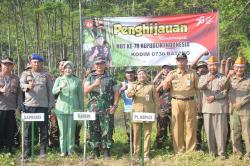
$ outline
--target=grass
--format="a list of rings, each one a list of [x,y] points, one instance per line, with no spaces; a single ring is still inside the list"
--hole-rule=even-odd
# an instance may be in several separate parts
[[[233,155],[229,155],[228,159],[222,161],[217,158],[213,158],[208,154],[207,149],[203,152],[199,151],[190,153],[186,153],[179,155],[175,155],[172,150],[163,149],[161,150],[156,149],[154,144],[152,142],[151,153],[152,159],[149,165],[164,166],[190,166],[202,166],[206,165],[211,166],[240,166],[238,165],[246,166],[250,164],[250,159],[244,158],[242,160],[236,159]],[[87,165],[94,166],[115,166],[120,165],[129,166],[130,164],[129,146],[127,143],[127,137],[124,128],[118,127],[114,135],[115,144],[112,150],[112,158],[108,160],[105,160],[101,158],[96,160],[91,160],[87,162]],[[80,151],[72,156],[63,158],[59,156],[60,152],[58,148],[56,149],[49,149],[46,159],[41,159],[38,155],[39,149],[40,148],[36,147],[35,163],[29,162],[25,165],[32,166],[45,166],[43,165],[53,166],[62,165],[60,166],[77,165],[83,165],[83,155]],[[0,158],[0,166],[6,166],[21,165],[20,161],[21,157],[21,149],[16,149],[14,154],[12,155],[8,153],[1,153]],[[152,141],[154,141],[156,131],[154,130],[152,135]],[[83,142],[81,142],[81,147],[83,147]]]
[[[246,166],[250,165],[250,158],[244,158],[240,160],[232,155],[232,149],[230,145],[227,147],[228,158],[222,161],[218,158],[214,158],[208,154],[208,150],[206,145],[203,145],[204,152],[199,151],[190,153],[186,153],[179,155],[175,155],[172,149],[156,149],[154,142],[156,134],[156,124],[154,124],[152,135],[152,144],[150,153],[152,158],[151,162],[147,165],[164,166]],[[101,158],[94,160],[87,161],[87,165],[92,166],[129,166],[130,164],[129,144],[127,142],[127,136],[125,130],[123,119],[123,115],[121,111],[116,113],[115,122],[116,129],[113,137],[115,142],[112,149],[112,158],[107,160]],[[81,131],[81,148],[77,150],[77,153],[72,156],[68,157],[60,157],[60,152],[59,148],[48,149],[47,153],[47,157],[44,159],[39,158],[38,154],[39,152],[39,147],[35,147],[35,154],[36,154],[34,163],[30,162],[26,163],[27,166],[73,166],[83,165],[83,128]],[[10,154],[5,151],[0,153],[0,166],[8,166],[21,165],[21,149],[15,149],[13,154]],[[89,149],[87,152],[89,153]]]

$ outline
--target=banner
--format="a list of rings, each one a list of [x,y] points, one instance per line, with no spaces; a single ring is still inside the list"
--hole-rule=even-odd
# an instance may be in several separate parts
[[[91,66],[95,57],[100,56],[105,57],[110,66],[155,66],[167,64],[176,65],[176,55],[181,52],[187,53],[189,63],[193,61],[198,56],[207,51],[212,55],[218,56],[218,13],[204,13],[202,14],[193,14],[169,16],[151,17],[107,17],[91,19],[85,18],[84,37],[85,66]],[[209,57],[207,56],[202,58],[205,59]]]

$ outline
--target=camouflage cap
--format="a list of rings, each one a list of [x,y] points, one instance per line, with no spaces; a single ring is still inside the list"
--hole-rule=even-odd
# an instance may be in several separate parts
[[[204,61],[199,61],[197,64],[196,68],[202,67],[203,66],[207,67],[207,63]]]
[[[176,59],[187,59],[187,55],[184,53],[183,52],[179,53],[176,57]]]
[[[125,72],[135,72],[135,71],[134,67],[127,67],[125,70]]]
[[[104,57],[97,56],[96,58],[95,56],[94,63],[94,64],[103,62],[106,63],[106,61]]]
[[[167,67],[172,68],[171,64],[166,64],[162,66],[162,68],[166,68]]]

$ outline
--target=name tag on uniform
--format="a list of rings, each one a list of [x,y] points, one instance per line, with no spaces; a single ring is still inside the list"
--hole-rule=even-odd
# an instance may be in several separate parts
[[[155,113],[149,113],[139,112],[135,112],[132,114],[132,118],[133,122],[142,122],[144,121],[151,122],[155,121]]]
[[[145,95],[145,100],[148,101],[149,101],[149,95]]]
[[[178,88],[178,86],[177,86],[179,82],[179,80],[172,80],[172,85],[174,88]]]
[[[27,121],[44,121],[44,113],[22,113],[21,118],[22,116],[22,120]]]
[[[191,80],[186,80],[186,86],[191,86]]]
[[[96,118],[95,112],[74,112],[73,116],[74,120],[95,120]]]

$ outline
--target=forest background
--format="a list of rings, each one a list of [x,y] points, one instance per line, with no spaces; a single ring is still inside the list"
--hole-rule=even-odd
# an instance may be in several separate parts
[[[80,31],[84,26],[84,22],[80,27],[80,10],[83,17],[94,18],[94,17],[117,16],[161,16],[181,14],[187,14],[219,11],[219,49],[221,58],[226,58],[230,56],[235,57],[240,54],[246,57],[250,60],[250,0],[195,0],[191,1],[187,0],[100,0],[0,0],[0,58],[8,56],[13,57],[16,63],[16,73],[20,74],[23,70],[31,53],[38,53],[46,57],[45,67],[52,73],[56,73],[56,65],[58,60],[67,57],[75,63],[77,67],[77,75],[80,76],[84,63],[84,53],[81,47],[81,43],[84,37]],[[115,68],[114,71],[120,71],[120,68]]]
[[[81,48],[81,40],[85,37],[80,34],[80,11],[83,17],[90,17],[88,18],[111,16],[163,16],[181,14],[187,14],[219,11],[219,49],[221,58],[226,58],[230,56],[235,58],[239,55],[243,55],[250,61],[250,0],[151,0],[0,0],[0,58],[8,56],[14,58],[16,65],[15,73],[20,74],[23,70],[31,53],[36,52],[46,57],[45,68],[56,75],[56,65],[58,60],[67,57],[77,65],[77,75],[81,76],[84,63],[84,53]],[[230,157],[225,161],[220,161],[209,156],[206,144],[204,144],[205,153],[201,152],[196,152],[180,156],[174,155],[173,151],[168,149],[156,150],[152,144],[152,165],[249,165],[250,160],[246,159],[240,160],[234,158],[231,147],[229,145],[227,153]],[[114,136],[115,144],[112,152],[113,156],[111,161],[98,160],[88,165],[130,165],[129,156],[129,147],[127,143],[124,127],[118,127]],[[48,156],[45,160],[36,158],[36,165],[82,165],[82,154],[81,152],[72,157],[67,157],[63,159],[59,157],[59,149],[53,149],[48,151]],[[20,148],[15,151],[14,155],[3,153],[0,154],[0,165],[20,165]],[[111,68],[120,82],[124,75],[124,68]],[[120,103],[116,117],[116,122],[123,126],[122,113],[122,103]],[[151,139],[155,140],[155,128]],[[153,67],[149,69],[156,70]],[[32,163],[27,165],[33,165]]]

